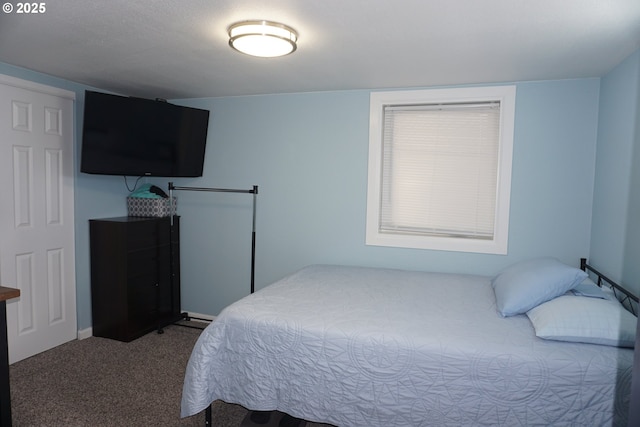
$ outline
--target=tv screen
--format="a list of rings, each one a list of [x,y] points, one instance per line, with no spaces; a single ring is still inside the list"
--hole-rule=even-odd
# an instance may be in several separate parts
[[[93,174],[139,176],[176,177],[195,177],[202,176],[209,117],[209,111],[205,110],[175,105],[161,101],[115,95],[91,91],[85,91],[84,117],[82,137],[81,172]]]

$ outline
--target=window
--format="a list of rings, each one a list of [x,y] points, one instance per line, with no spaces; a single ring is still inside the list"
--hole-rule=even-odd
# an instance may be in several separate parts
[[[516,91],[514,86],[382,92],[372,92],[370,102],[370,135],[366,243],[372,245],[502,254],[507,254],[512,151]]]

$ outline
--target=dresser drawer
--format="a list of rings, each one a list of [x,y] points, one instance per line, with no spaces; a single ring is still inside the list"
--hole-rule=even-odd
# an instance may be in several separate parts
[[[127,277],[131,279],[140,276],[152,273],[158,275],[158,267],[160,263],[159,256],[160,255],[157,247],[146,247],[135,251],[129,251],[127,255]]]
[[[133,227],[130,223],[127,228],[127,251],[136,251],[142,249],[156,246],[160,241],[160,235],[159,233],[161,228],[157,222],[138,222]]]

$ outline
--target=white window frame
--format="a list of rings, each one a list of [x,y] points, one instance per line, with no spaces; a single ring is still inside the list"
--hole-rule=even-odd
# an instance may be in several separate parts
[[[370,121],[366,231],[366,245],[497,254],[507,254],[511,183],[516,87],[512,85],[501,86],[374,92],[370,93]],[[500,123],[498,157],[498,178],[496,194],[496,203],[494,233],[493,239],[476,239],[472,238],[410,234],[380,233],[380,218],[381,210],[384,107],[391,105],[419,105],[445,103],[487,102],[500,102]]]

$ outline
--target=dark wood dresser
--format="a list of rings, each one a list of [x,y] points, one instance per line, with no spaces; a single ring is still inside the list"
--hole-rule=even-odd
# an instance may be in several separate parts
[[[90,220],[91,287],[92,301],[93,335],[128,342],[133,340],[155,329],[161,332],[163,327],[181,318],[180,308],[179,217],[173,216],[173,228],[170,218],[140,217],[124,217],[97,219]]]

